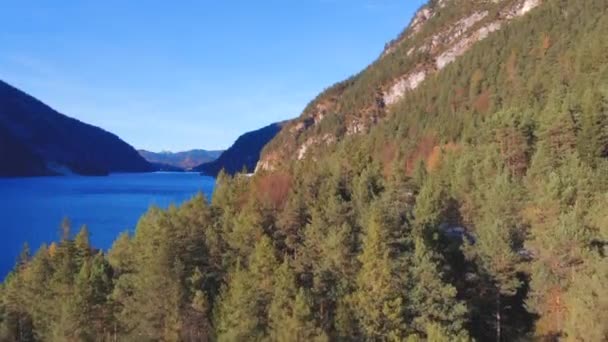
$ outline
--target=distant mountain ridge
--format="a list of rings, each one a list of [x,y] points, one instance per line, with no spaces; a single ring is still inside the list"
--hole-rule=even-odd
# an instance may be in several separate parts
[[[66,174],[74,173],[84,175],[103,175],[113,172],[145,172],[153,170],[152,166],[131,146],[112,133],[61,114],[39,100],[0,80],[0,161],[0,176],[16,177],[21,176],[36,176]]]
[[[286,122],[280,122],[271,124],[260,129],[246,133],[240,136],[230,148],[223,152],[217,160],[199,165],[192,170],[198,171],[206,175],[215,176],[222,170],[230,174],[238,173],[244,169],[248,172],[253,172],[260,157],[260,154],[265,145],[276,136]]]
[[[150,163],[158,165],[158,164],[181,169],[185,170],[189,170],[199,165],[216,160],[224,151],[222,150],[210,150],[196,149],[187,151],[179,152],[161,151],[163,152],[153,152],[141,149],[137,152]]]

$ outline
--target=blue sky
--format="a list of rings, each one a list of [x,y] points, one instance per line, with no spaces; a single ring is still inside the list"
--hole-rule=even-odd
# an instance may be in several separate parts
[[[226,148],[241,134],[273,122],[298,116],[305,105],[326,87],[361,70],[378,56],[386,42],[397,36],[409,22],[415,10],[426,1],[420,0],[246,0],[154,1],[96,0],[66,1],[5,1],[0,12],[0,78],[38,98],[63,113],[113,132],[137,148],[174,151],[195,148]]]

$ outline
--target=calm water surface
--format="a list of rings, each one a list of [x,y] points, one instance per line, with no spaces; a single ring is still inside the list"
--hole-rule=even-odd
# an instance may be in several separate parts
[[[51,177],[0,179],[0,233],[0,281],[9,272],[21,250],[24,242],[28,243],[33,254],[41,244],[56,241],[59,236],[60,223],[65,216],[72,221],[73,232],[77,231],[81,225],[86,224],[91,234],[91,240],[94,246],[105,249],[109,248],[118,234],[126,230],[133,230],[140,216],[153,204],[165,208],[172,204],[179,204],[200,192],[210,199],[215,182],[214,178],[201,176],[197,173],[143,173],[141,174],[115,174],[105,177]]]

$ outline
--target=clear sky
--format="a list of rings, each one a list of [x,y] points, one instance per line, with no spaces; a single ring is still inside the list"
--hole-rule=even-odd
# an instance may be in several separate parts
[[[305,105],[326,87],[359,71],[376,59],[386,43],[397,36],[409,22],[415,10],[426,1],[420,0],[183,0],[178,1],[154,0],[10,1],[3,1],[0,13],[0,78],[34,96],[63,113],[113,132],[137,148],[174,151],[195,148],[227,148],[240,134],[274,122],[298,116]]]

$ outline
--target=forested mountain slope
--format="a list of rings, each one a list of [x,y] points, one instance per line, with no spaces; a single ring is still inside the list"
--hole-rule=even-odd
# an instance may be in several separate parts
[[[0,80],[0,132],[4,143],[0,147],[2,163],[0,163],[0,176],[34,176],[69,173],[92,175],[102,175],[111,172],[137,172],[150,171],[151,167],[132,147],[113,134],[61,114],[38,100]]]
[[[209,176],[217,176],[223,170],[227,173],[233,175],[242,171],[253,172],[260,158],[260,154],[265,145],[274,138],[281,129],[284,123],[274,123],[254,131],[248,132],[238,137],[236,141],[214,161],[206,162],[199,165],[193,169]]]
[[[258,169],[270,170],[283,163],[302,159],[308,155],[321,153],[345,137],[368,132],[371,127],[388,116],[394,106],[408,93],[471,49],[475,45],[519,18],[524,16],[541,4],[541,0],[466,0],[453,1],[437,0],[430,2],[419,10],[408,27],[399,37],[388,44],[379,58],[360,73],[329,88],[310,103],[299,118],[286,125],[277,137],[264,149]]]
[[[27,176],[45,175],[49,172],[45,164],[44,160],[37,155],[22,142],[18,139],[14,137],[10,131],[1,125],[0,126],[0,154],[2,161],[2,165],[0,168],[0,177]]]
[[[208,202],[200,196],[178,208],[165,211],[153,208],[141,218],[134,235],[122,234],[107,255],[90,247],[85,229],[73,238],[66,232],[58,243],[40,249],[33,257],[26,253],[1,288],[0,334],[4,339],[85,340],[100,337],[111,340],[218,341],[266,340],[277,341],[525,341],[529,340],[602,341],[608,339],[608,160],[608,3],[604,0],[545,0],[536,8],[488,36],[387,108],[385,117],[364,134],[345,135],[318,153],[308,153],[299,161],[284,159],[250,177],[220,175],[213,198]],[[431,6],[470,9],[468,1],[434,1]],[[487,1],[481,6],[508,3]]]

